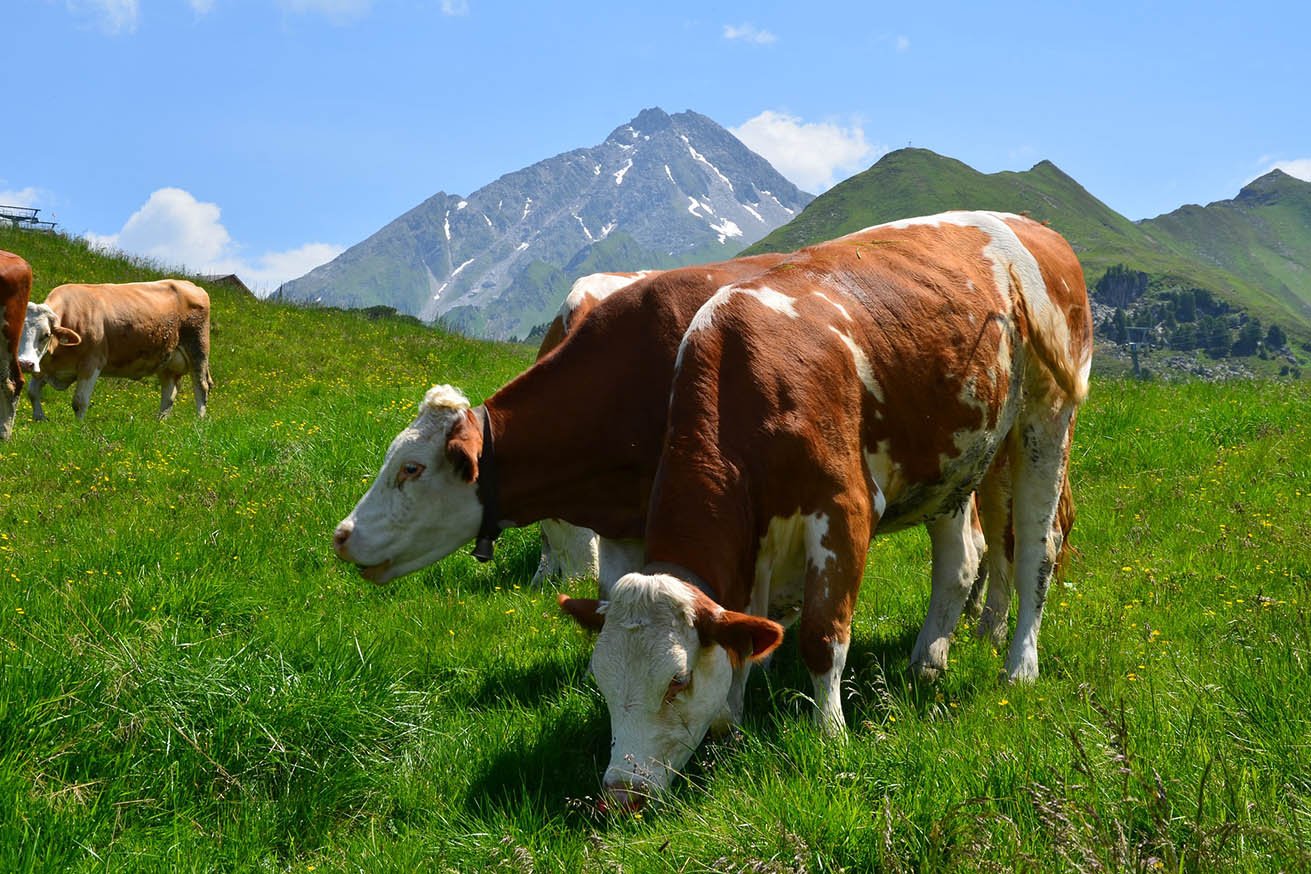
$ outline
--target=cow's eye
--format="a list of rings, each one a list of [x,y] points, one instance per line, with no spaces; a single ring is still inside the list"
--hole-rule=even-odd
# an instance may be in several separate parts
[[[397,474],[396,483],[398,487],[408,481],[416,479],[425,471],[425,466],[416,462],[408,462],[403,464]]]
[[[672,679],[668,687],[664,697],[664,703],[671,703],[674,699],[678,695],[690,686],[691,682],[691,674],[679,674]]]

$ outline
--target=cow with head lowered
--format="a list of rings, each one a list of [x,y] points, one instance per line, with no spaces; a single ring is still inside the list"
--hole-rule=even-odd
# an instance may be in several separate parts
[[[46,382],[61,390],[76,382],[72,404],[77,419],[85,417],[95,383],[100,376],[135,378],[158,376],[161,388],[160,417],[171,412],[181,376],[190,373],[198,416],[205,416],[208,394],[213,384],[209,368],[210,336],[210,299],[202,288],[186,280],[168,279],[159,281],[116,284],[66,284],[53,289],[42,304],[28,305],[19,358],[23,371],[32,375],[27,388],[35,419],[45,419],[40,393]]]
[[[438,561],[478,536],[483,556],[500,529],[554,518],[592,530],[614,544],[618,564],[639,567],[646,508],[659,456],[676,353],[686,325],[713,290],[751,276],[782,260],[771,255],[666,271],[633,281],[560,331],[562,339],[530,368],[476,407],[449,385],[434,387],[425,397],[417,418],[392,441],[375,481],[333,533],[337,556],[359,566],[364,577],[380,584]],[[602,580],[621,574],[602,568]]]
[[[591,666],[611,714],[611,760],[602,782],[620,807],[632,807],[669,784],[713,723],[729,718],[748,665],[776,647],[787,623],[798,622],[801,655],[812,676],[817,722],[827,733],[845,729],[839,694],[856,598],[871,537],[918,524],[964,530],[970,493],[979,490],[986,532],[990,518],[1010,523],[1014,550],[989,548],[991,570],[1013,581],[1021,604],[1006,665],[1012,681],[1032,681],[1038,674],[1037,641],[1044,599],[1059,548],[1060,528],[1053,525],[1065,477],[1073,415],[1087,393],[1093,333],[1081,268],[1068,244],[1054,231],[1019,215],[960,211],[886,224],[801,250],[773,269],[719,290],[693,317],[676,357],[668,424],[644,529],[648,566],[615,582],[607,601],[561,598],[562,609],[599,633]],[[938,587],[930,598],[958,617],[970,584]],[[998,567],[1011,554],[1014,567]]]
[[[17,407],[17,399],[23,383],[18,353],[32,282],[32,271],[29,264],[18,255],[0,250],[0,440],[7,440],[11,435]]]

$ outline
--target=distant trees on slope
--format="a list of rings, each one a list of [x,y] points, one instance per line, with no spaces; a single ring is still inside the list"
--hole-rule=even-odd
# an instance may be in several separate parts
[[[1202,288],[1170,288],[1151,291],[1149,274],[1121,264],[1111,266],[1093,287],[1092,297],[1095,302],[1114,308],[1109,317],[1103,317],[1096,327],[1098,334],[1120,345],[1139,338],[1150,345],[1184,352],[1198,350],[1213,358],[1262,356],[1285,350],[1288,336],[1276,323],[1264,331],[1260,320],[1215,297],[1210,290]]]

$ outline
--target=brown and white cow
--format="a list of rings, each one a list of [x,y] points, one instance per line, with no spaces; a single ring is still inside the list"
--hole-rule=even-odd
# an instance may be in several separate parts
[[[18,255],[0,250],[0,440],[10,439],[17,406],[18,394],[23,385],[18,353],[32,281],[32,272],[29,264]]]
[[[557,578],[565,581],[584,578],[600,579],[601,542],[595,532],[557,519],[545,519],[540,521],[541,549],[539,565],[531,581],[532,587],[542,586],[548,579]],[[537,354],[538,361],[559,346],[567,334],[599,304],[621,288],[659,271],[592,273],[575,281],[556,315],[548,327]]]
[[[190,372],[198,416],[205,416],[208,393],[213,384],[209,369],[210,300],[204,289],[186,280],[168,279],[151,282],[115,284],[66,284],[52,290],[43,304],[29,305],[19,358],[22,369],[32,375],[27,390],[36,421],[45,418],[41,403],[41,389],[47,382],[61,391],[76,381],[72,406],[79,421],[85,416],[96,380],[100,375],[138,379],[157,374],[161,387],[160,416],[170,413],[181,376]]]
[[[677,348],[688,323],[713,290],[759,273],[783,257],[769,255],[667,271],[633,282],[571,326],[559,346],[474,409],[460,392],[448,386],[436,386],[426,394],[417,418],[392,441],[375,481],[333,534],[338,557],[359,565],[365,577],[380,584],[438,561],[481,534],[489,541],[500,529],[548,519],[564,519],[629,549],[628,566],[641,567],[641,543],[650,489],[659,457]]]
[[[723,288],[697,312],[677,354],[667,433],[646,519],[647,568],[618,580],[607,603],[561,597],[562,608],[588,626],[600,628],[591,668],[610,709],[613,753],[603,783],[621,805],[630,806],[667,785],[715,721],[733,717],[746,669],[780,642],[785,624],[799,619],[800,652],[813,678],[817,722],[827,732],[840,733],[846,725],[838,694],[866,552],[872,536],[919,524],[951,528],[968,541],[967,499],[981,485],[984,521],[1010,518],[1020,610],[1006,668],[1012,681],[1038,677],[1037,635],[1060,533],[1052,525],[1065,474],[1071,419],[1087,392],[1093,332],[1080,264],[1057,233],[1018,215],[959,211],[886,224],[805,249],[757,277]],[[929,614],[957,621],[972,579],[938,580],[936,570]],[[999,452],[1006,452],[1008,476],[986,477]],[[992,573],[1008,550],[989,549]]]

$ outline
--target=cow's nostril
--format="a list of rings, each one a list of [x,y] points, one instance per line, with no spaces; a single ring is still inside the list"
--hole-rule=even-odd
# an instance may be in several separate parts
[[[339,552],[342,550],[352,534],[353,526],[347,523],[342,523],[334,530],[333,540],[334,548]]]

